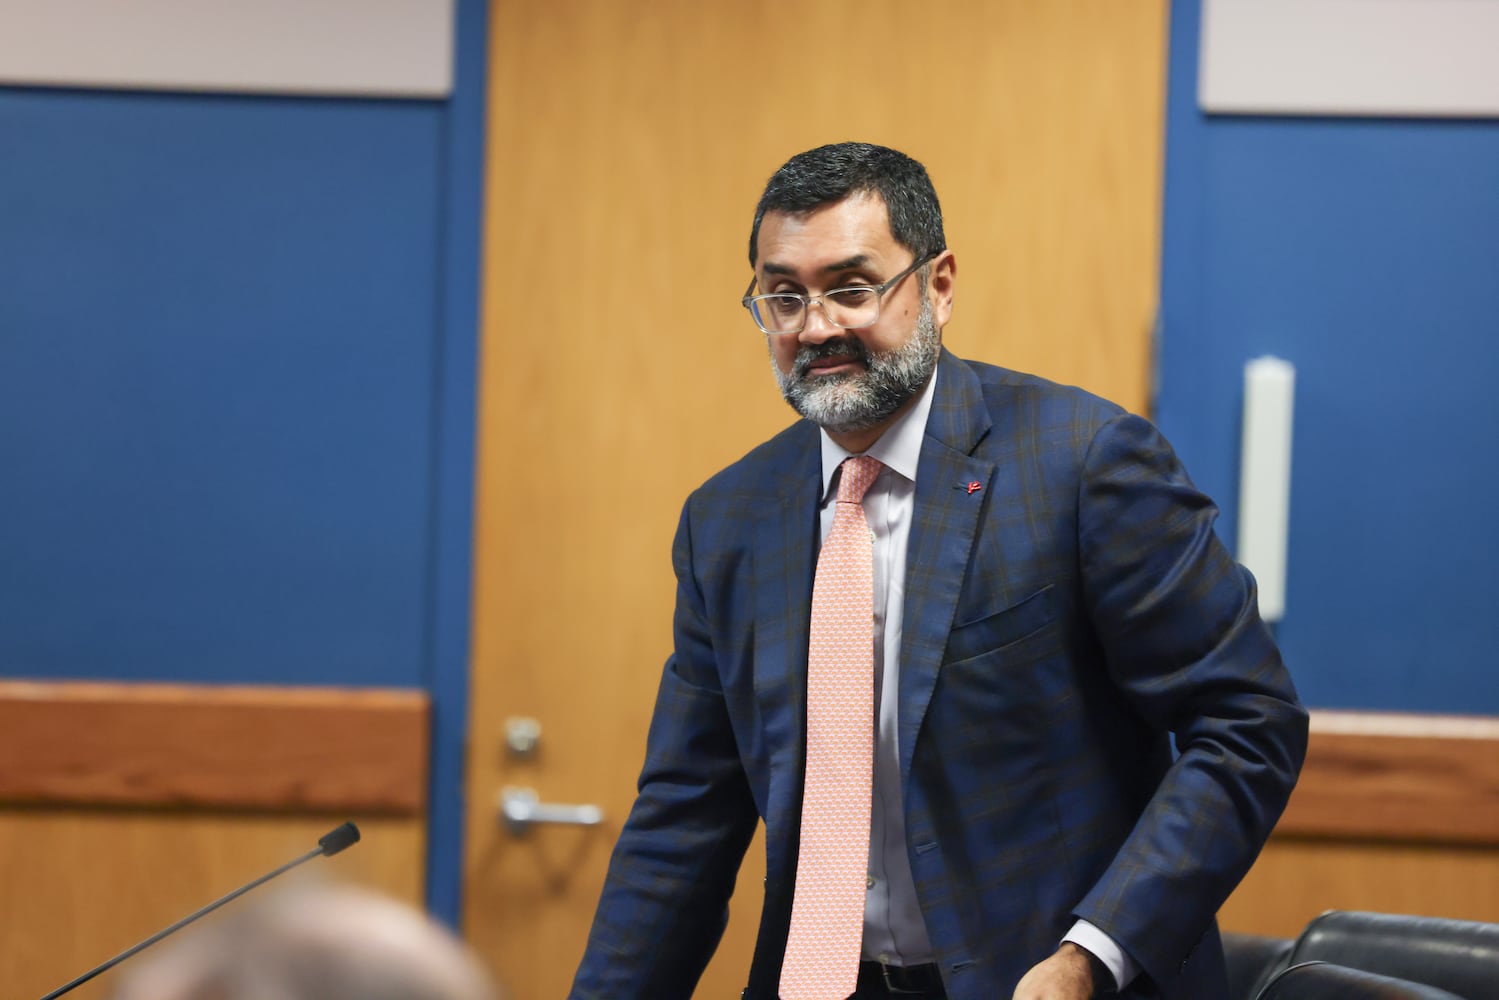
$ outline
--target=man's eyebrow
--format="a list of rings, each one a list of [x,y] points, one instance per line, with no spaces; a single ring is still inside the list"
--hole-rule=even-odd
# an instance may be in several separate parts
[[[869,254],[858,254],[844,260],[828,265],[822,269],[826,273],[833,273],[864,268],[870,261]]]
[[[867,254],[857,254],[846,259],[829,264],[822,268],[823,273],[834,273],[863,268],[869,264],[872,258]],[[767,261],[761,266],[767,275],[776,275],[795,276],[795,269],[787,265]]]

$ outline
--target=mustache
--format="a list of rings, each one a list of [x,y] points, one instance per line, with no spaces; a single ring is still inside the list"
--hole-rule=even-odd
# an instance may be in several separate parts
[[[830,359],[850,360],[868,363],[870,359],[870,352],[864,344],[855,338],[846,336],[829,339],[819,344],[803,346],[796,355],[793,370],[794,375],[798,377],[805,376],[811,364],[815,361]]]

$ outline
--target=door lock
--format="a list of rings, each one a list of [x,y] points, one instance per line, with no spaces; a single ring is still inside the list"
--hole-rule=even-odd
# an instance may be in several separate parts
[[[526,717],[510,717],[505,720],[505,744],[510,757],[519,760],[532,760],[537,755],[542,726],[537,719]]]

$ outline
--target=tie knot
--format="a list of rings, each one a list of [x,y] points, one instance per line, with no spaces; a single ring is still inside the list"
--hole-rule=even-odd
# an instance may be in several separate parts
[[[852,503],[861,503],[865,493],[876,478],[883,466],[879,461],[868,456],[855,456],[847,459],[843,462],[837,497],[837,502]]]

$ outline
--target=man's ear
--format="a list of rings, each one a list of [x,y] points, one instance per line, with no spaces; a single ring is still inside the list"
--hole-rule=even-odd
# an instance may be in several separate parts
[[[956,263],[954,252],[949,249],[944,251],[929,265],[930,273],[927,284],[927,289],[932,308],[935,325],[940,329],[950,321],[955,291]]]

